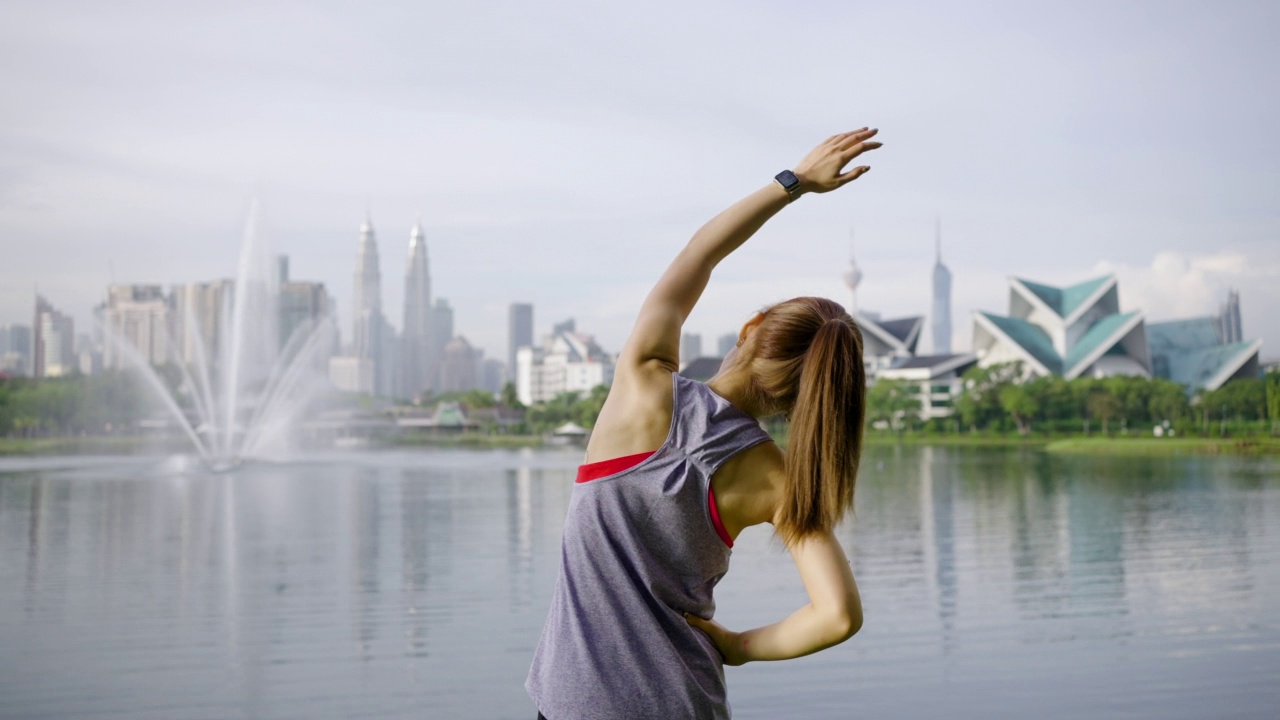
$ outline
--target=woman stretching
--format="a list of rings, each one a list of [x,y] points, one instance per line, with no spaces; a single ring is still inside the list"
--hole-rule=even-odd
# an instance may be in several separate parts
[[[767,220],[802,194],[830,192],[859,178],[869,167],[844,168],[856,157],[882,144],[871,141],[878,131],[867,128],[830,137],[790,170],[715,217],[696,233],[649,294],[617,362],[614,382],[594,428],[566,514],[560,575],[525,687],[546,720],[620,719],[675,720],[729,717],[723,666],[804,656],[851,638],[862,624],[861,602],[850,565],[832,531],[852,504],[864,422],[865,381],[860,331],[842,306],[830,300],[803,296],[774,305],[750,317],[717,375],[705,384],[677,375],[681,329],[718,263],[752,236]],[[770,522],[794,559],[811,602],[776,624],[735,633],[714,622],[713,588],[727,570],[732,541],[745,527]],[[791,426],[785,453],[772,442],[756,419],[779,413],[786,414]]]

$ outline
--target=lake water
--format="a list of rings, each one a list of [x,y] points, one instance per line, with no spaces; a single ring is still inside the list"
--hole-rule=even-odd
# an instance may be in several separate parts
[[[580,451],[432,451],[318,455],[291,465],[256,464],[215,476],[174,457],[0,459],[0,718],[534,718],[522,685],[557,573],[559,534]],[[840,529],[863,594],[866,626],[850,642],[807,658],[726,669],[734,718],[1280,718],[1280,460],[1236,457],[1066,458],[1021,451],[871,447],[858,484],[857,517]],[[806,601],[789,556],[758,527],[738,538],[729,574],[717,588],[718,620],[736,630],[776,621]]]

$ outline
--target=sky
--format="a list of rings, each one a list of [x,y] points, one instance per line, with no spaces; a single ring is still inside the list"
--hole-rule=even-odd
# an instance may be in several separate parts
[[[293,279],[322,281],[336,298],[343,335],[348,336],[358,229],[367,211],[378,235],[386,314],[399,327],[409,231],[419,216],[426,231],[434,294],[455,306],[455,329],[491,357],[506,358],[506,309],[511,302],[533,302],[537,336],[568,316],[616,353],[648,289],[699,225],[794,164],[827,135],[868,125],[879,128],[884,147],[866,158],[873,171],[837,192],[800,198],[720,266],[685,329],[703,334],[704,350],[768,303],[803,294],[849,301],[841,278],[853,249],[864,276],[857,305],[889,317],[928,313],[936,220],[941,219],[943,258],[953,273],[953,346],[970,347],[973,310],[1007,311],[1009,275],[1065,285],[1113,272],[1120,281],[1122,310],[1141,309],[1151,321],[1214,313],[1231,287],[1240,293],[1245,336],[1263,339],[1263,359],[1280,355],[1280,187],[1279,4],[1260,2],[1031,3],[645,2],[294,3],[30,2],[0,3],[0,324],[31,322],[35,289],[84,327],[112,281],[169,284],[231,277],[252,202],[260,203],[263,235],[290,260]]]

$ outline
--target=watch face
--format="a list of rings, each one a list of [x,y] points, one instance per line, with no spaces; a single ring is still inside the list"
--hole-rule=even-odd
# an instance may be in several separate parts
[[[777,175],[776,179],[789,191],[799,185],[799,181],[792,171],[788,170],[784,170]]]

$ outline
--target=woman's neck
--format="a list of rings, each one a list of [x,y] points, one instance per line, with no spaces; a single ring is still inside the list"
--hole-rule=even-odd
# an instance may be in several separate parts
[[[750,392],[751,384],[750,376],[744,371],[738,368],[722,368],[720,372],[706,383],[714,392],[729,401],[732,405],[756,418],[760,418],[773,413],[769,409],[759,406],[753,399],[753,393]]]

